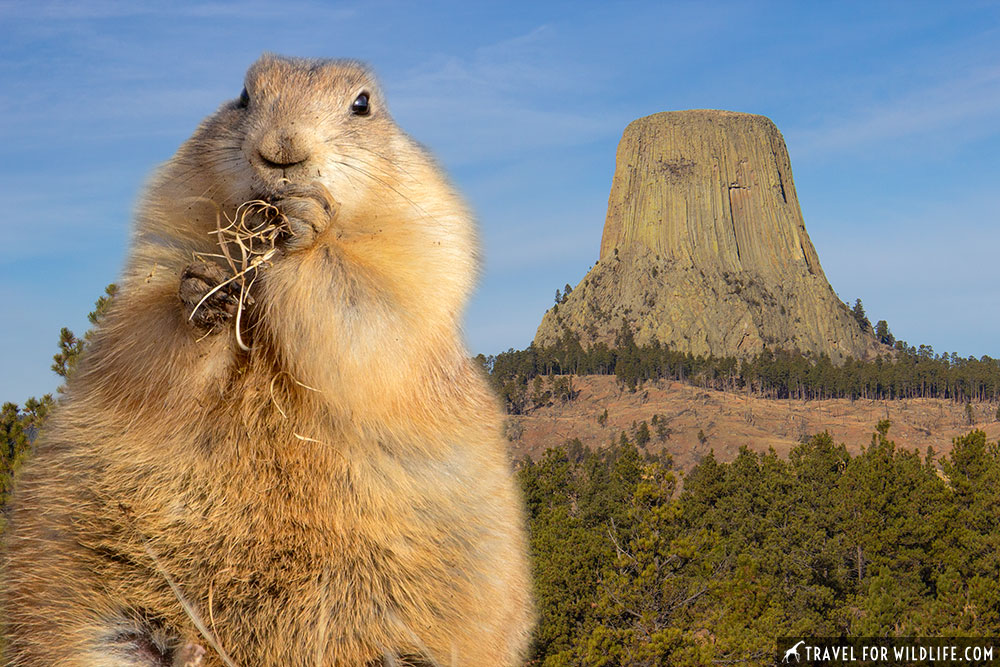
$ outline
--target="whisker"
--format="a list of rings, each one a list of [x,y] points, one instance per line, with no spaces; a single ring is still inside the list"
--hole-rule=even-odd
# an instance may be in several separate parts
[[[390,183],[359,167],[351,164],[342,160],[339,160],[335,163],[355,170],[361,174],[378,183],[384,187],[392,191],[407,202],[424,216],[438,224],[444,224],[424,209],[409,197],[401,192]]]

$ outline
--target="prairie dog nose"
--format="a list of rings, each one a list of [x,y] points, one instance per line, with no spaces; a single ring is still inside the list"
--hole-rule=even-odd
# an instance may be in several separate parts
[[[258,142],[257,151],[259,156],[266,166],[274,168],[285,168],[300,164],[308,160],[311,154],[311,137],[296,128],[276,128],[265,133]]]

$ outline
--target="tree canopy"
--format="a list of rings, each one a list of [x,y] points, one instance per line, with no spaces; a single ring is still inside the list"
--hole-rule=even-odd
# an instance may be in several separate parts
[[[863,452],[853,457],[824,432],[795,447],[787,459],[743,449],[732,463],[721,463],[710,454],[684,478],[682,491],[669,463],[645,457],[627,436],[596,453],[576,446],[551,448],[536,462],[522,460],[517,474],[527,502],[540,620],[533,647],[532,665],[697,665],[719,663],[770,664],[778,636],[992,636],[1000,619],[1000,590],[996,585],[1000,534],[1000,447],[978,430],[955,440],[951,454],[940,461],[898,447],[889,437],[889,422],[881,422]]]

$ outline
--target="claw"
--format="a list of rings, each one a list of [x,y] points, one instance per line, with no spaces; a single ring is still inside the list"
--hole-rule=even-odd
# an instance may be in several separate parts
[[[173,667],[200,667],[203,663],[203,657],[207,651],[203,647],[192,642],[187,642],[175,655],[173,661]]]
[[[327,188],[320,181],[307,184],[285,184],[269,199],[282,213],[288,221],[289,233],[285,240],[285,246],[290,251],[309,247],[314,243],[316,238],[328,228],[339,206]]]
[[[194,327],[203,331],[211,331],[225,326],[236,314],[239,300],[239,289],[218,265],[202,261],[197,261],[185,267],[181,275],[179,295],[184,306],[187,319]]]

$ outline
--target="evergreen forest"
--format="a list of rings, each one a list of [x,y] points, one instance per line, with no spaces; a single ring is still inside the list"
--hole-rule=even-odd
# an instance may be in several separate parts
[[[634,390],[647,380],[668,379],[689,382],[703,387],[727,391],[749,391],[768,398],[809,400],[834,398],[888,400],[915,398],[941,398],[959,402],[1000,400],[1000,360],[986,356],[963,358],[954,353],[935,354],[930,346],[913,347],[901,340],[885,348],[886,354],[871,360],[847,359],[839,366],[825,355],[814,356],[796,351],[766,349],[755,357],[743,360],[732,357],[696,356],[670,349],[655,341],[647,345],[637,345],[627,322],[623,321],[614,348],[600,342],[585,349],[575,333],[566,331],[556,345],[544,348],[534,347],[475,357],[490,377],[509,414],[519,414],[531,406],[529,384],[538,375],[615,375],[623,385]]]
[[[955,440],[952,452],[942,460],[895,447],[884,420],[861,453],[853,457],[824,432],[795,447],[787,460],[743,449],[732,463],[720,463],[710,454],[683,479],[683,490],[668,461],[646,455],[625,432],[615,445],[594,453],[575,442],[549,449],[538,461],[521,460],[517,474],[526,500],[540,620],[533,645],[532,664],[613,666],[642,665],[772,664],[778,637],[836,637],[993,636],[1000,625],[1000,445],[977,430]]]

